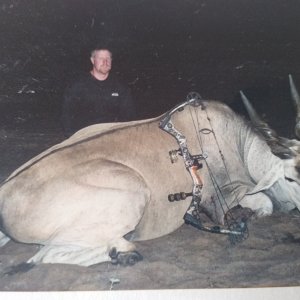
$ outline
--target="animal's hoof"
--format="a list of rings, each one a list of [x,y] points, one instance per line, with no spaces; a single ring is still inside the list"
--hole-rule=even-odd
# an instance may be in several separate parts
[[[115,265],[119,264],[118,263],[118,253],[115,247],[114,247],[110,250],[109,255],[111,258],[111,263]]]
[[[249,208],[242,207],[241,205],[237,205],[229,210],[226,214],[225,217],[225,223],[229,224],[236,223],[245,222],[249,219],[254,215],[254,212]]]
[[[115,264],[120,264],[124,266],[130,265],[131,266],[140,261],[143,259],[142,255],[137,252],[138,251],[126,252],[118,252],[117,253],[116,248],[112,248],[112,249],[109,254],[111,258],[111,263],[117,265]]]
[[[142,255],[135,251],[133,252],[132,252],[127,256],[126,261],[126,265],[133,265],[138,262],[142,260],[143,259]]]
[[[116,258],[117,256],[117,251],[115,247],[114,247],[110,250],[109,255],[111,258]]]

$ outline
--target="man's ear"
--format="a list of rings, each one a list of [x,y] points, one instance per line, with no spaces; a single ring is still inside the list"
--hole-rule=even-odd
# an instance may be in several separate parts
[[[92,64],[94,65],[94,57],[92,55],[90,58]]]

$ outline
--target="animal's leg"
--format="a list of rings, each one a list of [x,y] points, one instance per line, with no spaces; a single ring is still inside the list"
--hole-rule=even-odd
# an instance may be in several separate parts
[[[139,261],[141,261],[143,258],[141,254],[139,252],[135,251],[136,246],[132,243],[127,241],[123,238],[122,238],[112,242],[112,246],[110,250],[109,255],[111,259],[112,264],[131,265],[133,265]]]
[[[10,238],[5,235],[0,231],[0,247],[4,246],[4,245],[10,241]]]
[[[121,191],[117,190],[110,190],[85,187],[84,191],[87,196],[84,202],[84,208],[80,207],[77,214],[54,235],[43,248],[26,263],[55,263],[76,264],[84,266],[88,266],[106,261],[111,261],[112,257],[109,254],[112,248],[116,248],[118,263],[127,264],[141,260],[141,256],[135,251],[135,245],[122,237],[127,233],[133,230],[140,219],[142,214],[145,201],[141,194]],[[122,199],[126,200],[131,199],[135,206],[125,205],[129,203],[127,200],[121,207],[119,204]],[[106,201],[99,202],[99,199],[110,199]]]
[[[88,266],[110,260],[106,246],[102,247],[83,247],[75,245],[45,245],[42,249],[26,262],[30,264],[47,263],[55,263],[76,264],[84,266]]]
[[[150,197],[150,192],[142,177],[133,170],[124,165],[108,161],[92,162],[86,165],[81,164],[79,169],[74,168],[71,172],[78,176],[77,180],[63,179],[59,178],[52,181],[50,187],[53,193],[40,191],[41,195],[35,206],[35,210],[27,211],[15,230],[17,239],[21,241],[33,241],[46,245],[27,262],[29,263],[58,263],[75,264],[87,266],[111,260],[109,253],[114,246],[119,253],[134,252],[135,246],[122,238],[128,233],[134,231],[143,216],[146,205]],[[20,231],[24,233],[17,236]]]
[[[243,199],[239,202],[242,207],[247,207],[251,209],[255,214],[257,217],[261,217],[271,215],[273,211],[273,206],[272,202],[268,196],[261,192],[258,193],[249,195],[245,195]]]
[[[107,246],[91,247],[86,247],[75,245],[54,245],[56,244],[47,245],[41,248],[40,251],[27,261],[28,264],[49,263],[55,263],[76,264],[84,266],[88,266],[106,261],[112,260],[113,263],[119,263],[123,265],[127,264],[132,265],[136,262],[140,261],[142,257],[135,249],[135,245],[127,241],[123,238],[121,238],[110,243],[113,245],[109,247],[107,242]]]

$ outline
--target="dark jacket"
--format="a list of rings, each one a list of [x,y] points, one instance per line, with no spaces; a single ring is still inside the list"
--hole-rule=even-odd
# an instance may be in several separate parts
[[[90,125],[99,123],[116,122],[129,121],[135,119],[135,110],[130,90],[115,77],[111,73],[106,80],[102,81],[96,79],[91,74],[87,74],[72,85],[66,89],[64,96],[63,110],[62,115],[62,121],[65,135],[69,136],[80,129]]]

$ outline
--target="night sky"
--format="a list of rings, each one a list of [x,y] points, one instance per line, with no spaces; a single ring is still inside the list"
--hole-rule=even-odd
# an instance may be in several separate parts
[[[140,118],[154,116],[163,112],[177,103],[182,102],[189,91],[198,91],[203,98],[214,99],[230,103],[236,100],[240,88],[247,92],[256,100],[275,98],[285,101],[288,94],[288,73],[293,74],[295,81],[300,84],[299,52],[300,48],[299,32],[300,3],[296,0],[159,0],[154,1],[148,0],[80,0],[0,0],[1,47],[0,64],[0,94],[2,101],[7,98],[11,102],[19,102],[34,97],[45,109],[52,105],[58,112],[65,87],[79,75],[90,69],[89,56],[90,50],[96,45],[105,45],[112,49],[114,56],[113,69],[132,89],[138,108]]]

